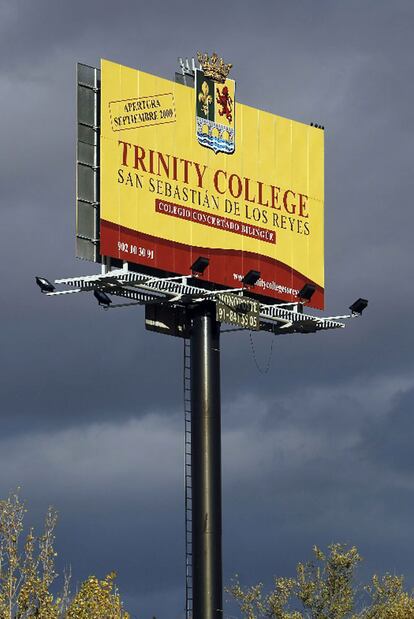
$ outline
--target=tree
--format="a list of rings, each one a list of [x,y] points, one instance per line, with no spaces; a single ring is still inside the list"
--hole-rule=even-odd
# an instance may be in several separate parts
[[[341,544],[331,544],[326,555],[322,550],[315,546],[313,550],[313,559],[306,563],[298,563],[296,570],[296,576],[292,578],[274,578],[273,590],[264,595],[262,583],[248,587],[241,587],[238,576],[227,590],[239,605],[242,616],[247,619],[414,619],[414,595],[404,590],[404,581],[402,577],[388,574],[382,577],[373,576],[370,584],[364,587],[358,587],[355,582],[355,573],[361,558],[355,546],[349,548]]]
[[[123,610],[121,601],[117,591],[114,585],[115,573],[111,573],[102,580],[99,580],[94,576],[89,577],[82,585],[79,591],[73,599],[65,616],[65,619],[128,619],[129,615]]]
[[[371,584],[365,588],[371,599],[371,603],[358,617],[361,619],[414,619],[414,595],[404,591],[404,577],[387,574],[380,578],[376,575],[373,576]]]
[[[128,619],[129,615],[123,609],[120,597],[114,583],[116,573],[111,573],[102,580],[98,580],[95,576],[88,577],[74,597],[70,593],[70,574],[64,576],[63,589],[61,595],[54,595],[50,588],[58,576],[55,567],[55,558],[57,554],[54,549],[57,514],[53,508],[49,508],[45,518],[44,531],[40,537],[35,537],[33,529],[29,530],[23,541],[25,505],[20,499],[19,492],[14,492],[6,499],[0,501],[0,619]]]

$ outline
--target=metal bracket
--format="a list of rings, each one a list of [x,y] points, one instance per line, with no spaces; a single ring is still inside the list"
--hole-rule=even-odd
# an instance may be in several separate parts
[[[194,57],[191,58],[191,67],[190,64],[190,60],[187,58],[183,59],[183,57],[179,57],[178,60],[182,73],[184,76],[188,75],[190,76],[194,76],[196,68],[197,68],[196,63]]]
[[[101,274],[58,279],[54,283],[67,289],[46,292],[47,296],[55,296],[80,292],[92,292],[96,290],[101,290],[107,294],[130,299],[132,303],[115,304],[108,307],[111,309],[132,305],[161,304],[172,307],[193,305],[207,300],[216,301],[223,292],[242,293],[243,288],[211,291],[194,285],[190,285],[187,281],[193,275],[165,277],[156,277],[123,269],[117,269]],[[276,334],[298,333],[312,333],[322,330],[345,328],[344,320],[357,317],[353,314],[329,317],[320,317],[298,311],[300,303],[290,303],[260,304],[259,314],[260,324],[260,329]]]

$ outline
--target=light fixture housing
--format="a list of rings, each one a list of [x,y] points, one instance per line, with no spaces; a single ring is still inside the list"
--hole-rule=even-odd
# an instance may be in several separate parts
[[[191,266],[191,271],[193,275],[202,275],[209,265],[209,259],[205,257],[201,256],[194,261],[194,262]]]
[[[35,279],[36,283],[39,287],[40,288],[42,293],[54,292],[55,291],[55,287],[50,281],[45,278],[40,276],[36,276]]]
[[[243,276],[242,283],[246,286],[254,286],[260,278],[261,275],[259,271],[255,270],[249,270],[244,277]]]
[[[364,310],[367,306],[368,304],[368,300],[362,298],[358,298],[349,308],[351,311],[352,315],[361,315]]]
[[[298,294],[297,297],[303,301],[309,302],[311,299],[316,289],[316,285],[309,283],[305,283],[305,284]]]
[[[97,300],[99,305],[105,307],[109,307],[109,305],[113,302],[110,298],[104,291],[100,290],[94,290],[94,296]]]
[[[299,333],[307,334],[314,333],[317,331],[317,324],[313,321],[307,320],[303,320],[301,321],[296,321],[293,326],[296,332]]]

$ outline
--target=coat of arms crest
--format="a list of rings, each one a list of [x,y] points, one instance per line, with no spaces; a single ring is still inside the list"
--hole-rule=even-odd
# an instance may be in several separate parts
[[[222,152],[229,154],[233,153],[235,149],[235,81],[227,78],[232,65],[224,63],[223,59],[219,58],[215,53],[209,58],[207,54],[198,53],[198,59],[203,69],[196,69],[195,76],[196,118],[196,130],[198,142],[203,146],[213,149],[215,153]]]

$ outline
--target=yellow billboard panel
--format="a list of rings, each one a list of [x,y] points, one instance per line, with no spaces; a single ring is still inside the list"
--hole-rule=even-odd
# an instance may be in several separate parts
[[[220,85],[197,70],[195,89],[104,60],[101,67],[101,254],[170,273],[187,275],[193,262],[200,256],[208,257],[209,264],[202,277],[215,284],[237,288],[245,274],[253,268],[261,273],[251,292],[293,302],[305,282],[314,283],[317,288],[310,305],[323,308],[324,276],[323,204],[324,195],[323,132],[316,128],[243,105],[235,101],[236,91],[232,79]]]

